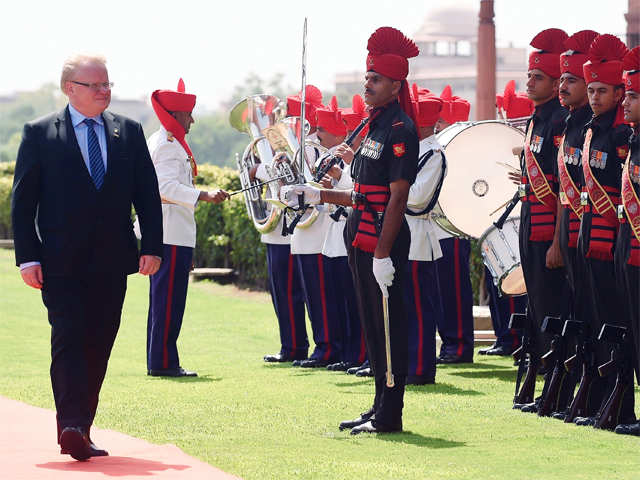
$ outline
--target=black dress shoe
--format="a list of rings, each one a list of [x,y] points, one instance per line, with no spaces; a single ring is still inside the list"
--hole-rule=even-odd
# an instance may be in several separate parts
[[[551,418],[552,418],[564,421],[567,415],[567,413],[565,412],[554,412],[551,414]]]
[[[355,374],[358,377],[372,377],[373,375],[371,368],[367,367],[368,368],[363,368],[358,370]]]
[[[346,362],[342,361],[337,363],[327,365],[327,370],[336,371],[346,371],[351,368],[357,365],[357,364],[350,362]]]
[[[421,375],[409,375],[406,379],[406,384],[409,385],[418,385],[435,384],[435,378],[433,377],[429,377]]]
[[[494,344],[488,347],[481,349],[479,349],[477,353],[481,355],[486,355],[488,351],[494,349],[497,345],[495,342]]]
[[[263,360],[268,363],[273,363],[288,362],[293,360],[293,359],[281,353],[276,353],[278,354],[270,354],[264,355]]]
[[[92,456],[91,442],[82,428],[76,427],[66,427],[61,431],[60,440],[61,452],[71,455],[75,459],[81,461],[86,460]]]
[[[373,408],[369,410],[360,414],[360,416],[355,419],[351,420],[343,421],[339,424],[339,430],[341,431],[347,429],[351,429],[367,422],[374,417],[375,412]]]
[[[595,425],[596,421],[596,417],[576,417],[573,422],[574,423],[579,426],[591,426]]]
[[[184,376],[192,377],[196,377],[197,373],[193,371],[186,370],[181,367],[170,369],[158,369],[156,370],[152,369],[148,371],[151,376],[172,377],[186,377]]]
[[[436,359],[436,363],[443,364],[448,364],[469,363],[473,363],[473,359],[469,357],[465,357],[456,355],[445,355]]]
[[[361,364],[362,365],[352,367],[347,370],[347,373],[355,375],[359,369],[368,368],[370,364],[369,364],[368,360]]]
[[[491,356],[509,356],[513,353],[514,349],[500,345],[497,346],[491,349],[486,352],[486,355]]]
[[[90,453],[90,457],[107,456],[109,455],[108,451],[101,449],[94,444],[90,438],[89,437]],[[61,448],[60,453],[61,454],[70,454],[70,451],[66,450],[65,448]]]
[[[353,428],[350,433],[352,435],[356,435],[362,433],[394,433],[402,431],[402,426],[390,427],[385,427],[374,425],[375,419],[373,421],[369,421]]]
[[[521,406],[520,410],[525,413],[537,413],[538,409],[538,405],[536,401],[531,403],[525,404]]]
[[[624,424],[617,425],[615,429],[615,433],[619,434],[628,435],[640,436],[640,422],[636,423]]]
[[[303,368],[322,368],[326,367],[329,363],[329,362],[318,359],[310,358],[305,360],[301,360],[300,364],[299,366]]]

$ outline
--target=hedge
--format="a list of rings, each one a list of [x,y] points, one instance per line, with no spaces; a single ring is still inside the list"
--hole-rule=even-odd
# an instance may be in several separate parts
[[[217,205],[202,202],[197,205],[195,213],[197,225],[197,238],[193,264],[197,267],[226,267],[235,269],[238,273],[237,281],[240,285],[263,289],[267,289],[266,249],[247,214],[242,193],[231,197],[230,201]],[[240,182],[236,171],[229,168],[203,164],[198,166],[198,175],[195,182],[197,187],[203,190],[222,188],[228,191],[240,189]],[[10,215],[10,194],[14,168],[13,163],[0,163],[0,238],[12,238]],[[483,297],[482,277],[484,269],[476,240],[472,240],[471,265],[471,277],[475,300],[475,304],[482,303]]]

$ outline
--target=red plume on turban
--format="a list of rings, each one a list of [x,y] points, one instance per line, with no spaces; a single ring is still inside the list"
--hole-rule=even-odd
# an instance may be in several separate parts
[[[353,131],[360,124],[362,120],[368,116],[365,104],[361,96],[356,94],[352,99],[352,107],[342,109],[342,119],[346,124],[347,131]],[[360,136],[366,136],[362,132],[367,132],[369,128],[365,127],[362,131]]]
[[[591,43],[599,34],[592,30],[582,30],[567,38],[564,44],[565,52],[560,55],[560,66],[561,74],[566,73],[570,73],[577,77],[584,78],[583,69],[583,65],[588,59],[588,54]]]
[[[636,46],[626,54],[623,60],[623,67],[626,71],[624,76],[625,90],[630,91],[634,91],[640,93],[640,46]]]
[[[512,80],[506,85],[503,97],[503,106],[506,118],[509,119],[526,117],[532,115],[534,108],[534,103],[524,94],[515,92],[515,81]]]
[[[600,82],[611,85],[620,85],[624,82],[622,78],[623,66],[622,61],[628,51],[627,47],[618,37],[608,34],[603,34],[595,38],[591,44],[588,55],[589,60],[583,66],[584,77],[587,84],[591,82]]]
[[[337,97],[333,95],[329,106],[325,107],[321,107],[316,110],[317,120],[317,126],[321,127],[333,135],[338,136],[346,135],[347,131],[345,123],[344,123],[340,109],[338,108]]]
[[[415,82],[412,86],[412,100],[416,112],[417,124],[418,127],[429,127],[435,125],[439,118],[444,103],[442,99],[435,95],[425,88],[419,88]]]
[[[176,91],[168,90],[156,90],[152,93],[151,98],[152,106],[159,120],[164,128],[173,135],[183,147],[188,155],[193,158],[192,153],[185,139],[185,132],[184,127],[169,113],[178,111],[185,112],[191,112],[195,106],[196,100],[195,95],[185,93],[185,88],[184,81],[180,77]],[[197,169],[194,167],[194,176],[197,175]]]
[[[452,94],[452,90],[450,85],[446,85],[443,90],[440,96],[440,98],[446,101],[451,99],[453,95]]]
[[[452,95],[452,90],[449,84],[443,90],[439,98],[443,101],[442,109],[440,113],[440,117],[449,124],[467,121],[470,113],[470,103],[466,100],[460,97]]]
[[[559,78],[561,74],[560,72],[559,57],[564,50],[564,43],[569,36],[563,30],[555,28],[551,28],[542,31],[535,36],[529,44],[538,50],[532,51],[529,57],[529,70],[538,69],[553,78]]]
[[[320,90],[313,85],[310,84],[305,87],[305,118],[313,128],[316,126],[316,109],[323,106],[322,101],[322,94]],[[299,116],[301,109],[301,92],[287,97],[287,112],[288,116]]]

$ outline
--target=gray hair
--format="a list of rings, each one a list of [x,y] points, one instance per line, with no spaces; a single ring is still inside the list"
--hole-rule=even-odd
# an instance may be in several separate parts
[[[105,57],[100,55],[80,54],[74,54],[66,59],[63,65],[60,81],[60,86],[62,91],[65,92],[65,83],[70,80],[73,75],[78,68],[84,65],[91,64],[101,64],[106,67],[106,61]]]

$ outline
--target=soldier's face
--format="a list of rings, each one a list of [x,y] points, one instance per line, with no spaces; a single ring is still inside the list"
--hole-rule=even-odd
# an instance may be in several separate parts
[[[600,82],[592,82],[588,84],[587,91],[590,105],[593,111],[596,116],[603,114],[615,108],[621,100],[623,91],[619,88]]]
[[[401,82],[393,80],[385,76],[379,74],[373,71],[369,71],[365,74],[364,93],[364,99],[365,103],[373,108],[383,106],[396,98],[400,90]]]
[[[187,112],[177,111],[172,113],[172,115],[176,120],[184,129],[186,134],[189,132],[191,124],[196,123],[192,116],[192,112]]]
[[[554,79],[539,69],[534,69],[527,72],[526,91],[528,98],[532,100],[536,106],[545,103],[557,95],[558,89],[559,79]]]
[[[625,92],[625,96],[622,104],[624,113],[625,120],[629,122],[640,123],[640,92],[630,90]]]
[[[587,87],[585,81],[581,78],[567,72],[562,75],[560,79],[559,92],[560,101],[565,106],[571,109],[582,106],[588,101],[587,94]]]
[[[329,132],[324,128],[319,126],[317,129],[317,136],[320,143],[323,147],[327,148],[331,148],[338,145],[344,141],[345,135],[337,136]]]

